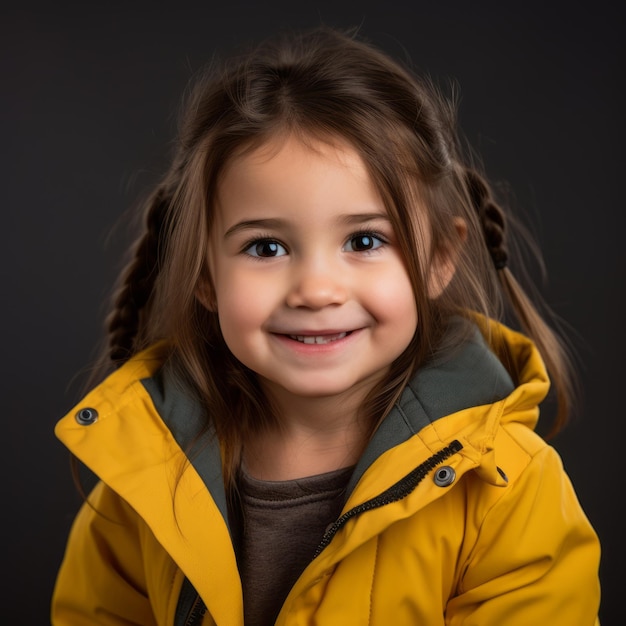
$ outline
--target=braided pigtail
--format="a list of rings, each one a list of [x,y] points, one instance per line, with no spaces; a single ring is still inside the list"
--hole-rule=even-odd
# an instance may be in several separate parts
[[[568,348],[564,341],[546,322],[531,299],[517,281],[508,267],[509,255],[507,244],[507,223],[505,213],[494,199],[489,186],[480,174],[471,169],[466,169],[464,173],[466,188],[481,225],[484,240],[498,275],[499,284],[506,301],[523,330],[535,343],[541,354],[551,379],[556,398],[557,408],[556,416],[548,436],[553,436],[561,430],[567,421],[576,395],[574,367]],[[541,305],[553,319],[555,315],[542,300]],[[539,294],[534,294],[536,299],[540,299]]]
[[[164,188],[157,188],[147,206],[144,232],[136,241],[133,249],[132,258],[120,276],[120,285],[114,295],[113,302],[113,309],[105,321],[108,334],[108,357],[115,366],[119,366],[129,359],[140,347],[141,337],[143,333],[142,318],[151,297],[163,254],[162,232],[165,215],[169,203]]]
[[[507,265],[509,256],[505,237],[505,216],[503,211],[493,198],[489,187],[481,176],[474,170],[466,169],[465,174],[465,181],[472,203],[478,216],[487,247],[496,270],[503,270]]]

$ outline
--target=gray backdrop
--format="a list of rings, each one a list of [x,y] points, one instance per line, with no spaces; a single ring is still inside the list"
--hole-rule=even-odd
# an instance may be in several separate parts
[[[69,527],[80,503],[70,477],[67,452],[53,437],[54,423],[78,400],[79,384],[101,335],[104,304],[127,240],[120,218],[163,168],[173,134],[178,100],[189,78],[213,53],[229,53],[239,44],[286,26],[361,25],[364,34],[395,55],[409,54],[417,67],[442,79],[456,79],[461,93],[461,123],[470,142],[481,153],[489,176],[510,186],[513,204],[526,216],[543,250],[550,279],[541,287],[549,304],[572,326],[582,369],[584,404],[577,419],[555,441],[582,502],[604,545],[602,626],[618,623],[625,541],[617,508],[626,490],[622,466],[623,411],[617,401],[624,374],[622,355],[626,349],[620,307],[624,292],[624,202],[620,187],[624,168],[624,19],[605,1],[587,6],[492,2],[368,2],[260,3],[232,1],[224,5],[206,0],[201,3],[31,3],[29,8],[0,10],[2,162],[2,328],[3,468],[7,489],[3,507],[5,555],[0,622],[15,624],[47,624],[50,593]]]

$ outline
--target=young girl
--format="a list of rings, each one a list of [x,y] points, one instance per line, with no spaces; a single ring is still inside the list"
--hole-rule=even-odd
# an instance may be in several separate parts
[[[482,176],[464,158],[454,128],[454,112],[436,88],[354,35],[322,29],[270,41],[202,78],[187,104],[173,163],[145,206],[145,230],[123,275],[109,321],[109,359],[115,370],[60,421],[55,434],[100,479],[75,519],[51,601],[54,626],[105,625],[207,626],[322,625],[592,625],[597,622],[599,545],[555,450],[533,431],[551,380],[558,406],[554,432],[564,425],[574,389],[565,349],[516,282],[508,266],[506,219]],[[502,324],[503,313],[519,321],[522,333]]]

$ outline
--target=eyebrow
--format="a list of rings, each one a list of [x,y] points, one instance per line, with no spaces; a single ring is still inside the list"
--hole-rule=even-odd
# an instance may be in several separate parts
[[[342,216],[340,221],[345,224],[349,225],[353,225],[360,224],[372,221],[383,220],[387,222],[391,221],[389,217],[386,213],[379,213],[377,212],[375,213],[349,214]]]
[[[285,220],[274,218],[264,218],[266,219],[244,220],[233,225],[224,233],[224,238],[227,238],[240,231],[262,228],[278,228],[285,225]]]
[[[277,218],[263,218],[265,219],[244,220],[233,225],[224,233],[224,238],[227,238],[238,232],[254,229],[264,228],[273,229],[284,227],[288,221]],[[377,220],[383,220],[390,223],[390,217],[385,213],[360,213],[358,214],[347,214],[340,217],[339,222],[348,225],[356,225]]]

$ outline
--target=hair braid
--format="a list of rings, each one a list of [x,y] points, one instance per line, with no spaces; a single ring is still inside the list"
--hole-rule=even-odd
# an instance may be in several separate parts
[[[113,309],[106,320],[109,347],[108,352],[109,359],[117,366],[121,365],[137,351],[137,339],[141,334],[141,313],[149,302],[158,273],[163,251],[161,235],[166,211],[169,203],[167,195],[161,186],[156,191],[147,205],[144,233],[134,243],[132,258],[122,272],[120,278],[120,285],[113,297]]]
[[[567,421],[572,407],[578,400],[577,380],[570,348],[565,338],[550,326],[535,304],[540,304],[544,311],[555,323],[559,321],[537,291],[533,302],[507,267],[509,257],[505,237],[506,223],[504,210],[494,201],[489,186],[481,176],[474,170],[466,168],[464,173],[465,183],[473,206],[477,213],[482,229],[484,239],[496,269],[501,290],[522,328],[535,342],[541,354],[551,378],[557,401],[557,412],[551,429],[547,434],[548,438],[560,431]]]
[[[505,228],[506,223],[504,213],[500,206],[494,200],[489,187],[483,178],[475,170],[465,169],[465,182],[473,205],[478,215],[482,229],[484,239],[496,269],[500,270],[506,267],[508,260],[508,250],[506,244]]]

